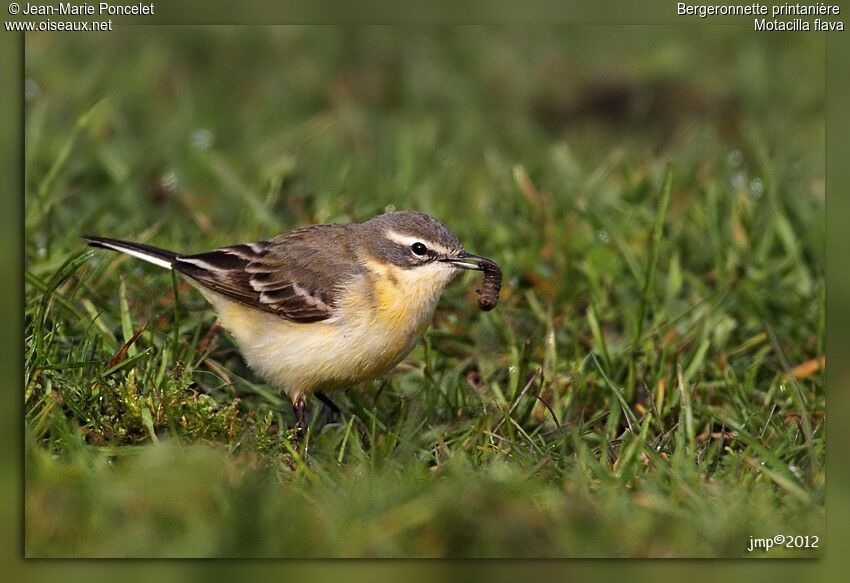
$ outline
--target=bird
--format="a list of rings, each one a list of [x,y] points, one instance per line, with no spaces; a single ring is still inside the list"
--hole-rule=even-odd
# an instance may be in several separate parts
[[[495,297],[479,300],[482,310],[491,309],[497,301],[501,272],[495,261],[467,252],[456,235],[447,226],[432,216],[416,211],[392,211],[361,223],[317,224],[296,228],[268,240],[230,245],[202,253],[184,254],[142,243],[90,235],[84,237],[91,246],[120,252],[183,275],[215,309],[219,323],[232,334],[249,368],[288,396],[294,408],[297,431],[304,431],[307,397],[312,394],[339,413],[325,393],[342,390],[386,374],[408,355],[430,325],[441,293],[450,281],[463,270],[485,271],[485,288],[492,288],[487,279],[496,279]]]

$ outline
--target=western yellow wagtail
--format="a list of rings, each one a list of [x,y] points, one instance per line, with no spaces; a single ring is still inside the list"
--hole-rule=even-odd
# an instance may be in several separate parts
[[[212,304],[223,327],[232,332],[250,368],[288,394],[293,404],[299,429],[303,429],[307,395],[313,393],[335,410],[323,392],[347,388],[390,371],[410,352],[430,324],[441,292],[450,280],[463,269],[482,270],[485,277],[478,305],[487,311],[497,304],[502,272],[494,261],[466,252],[457,237],[441,222],[423,213],[408,211],[386,213],[363,223],[313,225],[293,230],[269,240],[228,246],[208,252],[186,255],[144,244],[93,236],[85,237],[92,246],[118,251],[183,274]]]

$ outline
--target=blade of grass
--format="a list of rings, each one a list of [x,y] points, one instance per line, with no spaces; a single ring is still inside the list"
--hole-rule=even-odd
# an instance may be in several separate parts
[[[765,327],[775,352],[780,360],[785,375],[789,380],[794,390],[792,393],[799,412],[809,461],[808,471],[810,478],[814,475],[816,458],[813,440],[813,431],[811,419],[806,400],[799,382],[794,376],[790,374],[791,367],[785,356],[773,329],[769,324],[765,323]]]
[[[77,119],[71,134],[66,141],[59,154],[41,182],[37,191],[39,196],[42,200],[46,198],[47,193],[50,189],[58,175],[64,167],[74,146],[83,130],[87,127],[94,115],[104,104],[108,102],[108,99],[103,99],[95,104],[87,111]]]
[[[125,279],[121,276],[119,284],[119,302],[122,328],[122,332],[128,356],[134,356],[137,351],[131,340],[135,341],[138,336],[134,334],[126,292],[126,284]],[[144,329],[143,325],[139,333]]]
[[[652,233],[646,271],[646,276],[638,310],[636,325],[632,346],[632,356],[629,367],[625,393],[627,398],[631,398],[634,393],[637,375],[636,367],[638,354],[645,320],[650,306],[653,302],[656,274],[662,237],[672,190],[673,171],[672,165],[668,164],[662,186]]]
[[[609,389],[615,397],[627,418],[628,418],[630,425],[637,425],[637,418],[631,410],[627,402],[621,393],[605,372],[601,364],[594,353],[591,353],[590,356],[603,379],[604,383]]]
[[[681,364],[681,362],[677,362],[677,376],[678,386],[681,398],[681,409],[683,417],[684,425],[688,446],[691,454],[696,453],[696,445],[693,414],[690,396],[690,392],[686,386]]]
[[[116,364],[107,368],[101,375],[101,379],[107,377],[118,370],[134,363],[153,351],[153,347],[149,347],[132,357],[122,360]]]
[[[173,321],[172,352],[175,367],[179,359],[179,341],[180,319],[180,307],[177,275],[176,271],[172,269],[171,272],[172,286],[174,301],[173,315],[174,323]]]
[[[89,251],[82,251],[70,256],[60,267],[48,283],[44,291],[36,320],[35,335],[36,354],[40,355],[44,355],[44,327],[50,304],[56,290],[76,272],[93,254]]]

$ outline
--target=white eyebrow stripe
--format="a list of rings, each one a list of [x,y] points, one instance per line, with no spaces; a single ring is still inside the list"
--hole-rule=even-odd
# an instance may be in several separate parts
[[[439,244],[420,237],[409,236],[401,234],[393,230],[389,230],[385,232],[386,238],[402,245],[409,246],[417,242],[425,244],[428,249],[444,255],[450,254],[451,250]]]

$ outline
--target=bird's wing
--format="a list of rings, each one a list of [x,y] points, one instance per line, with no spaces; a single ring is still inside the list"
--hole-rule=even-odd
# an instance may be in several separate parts
[[[334,315],[342,287],[363,272],[349,244],[351,225],[315,225],[289,232],[272,240],[230,246],[199,254],[176,256],[173,265],[175,269],[207,288],[242,303],[280,316],[295,322],[314,322],[328,319]]]

